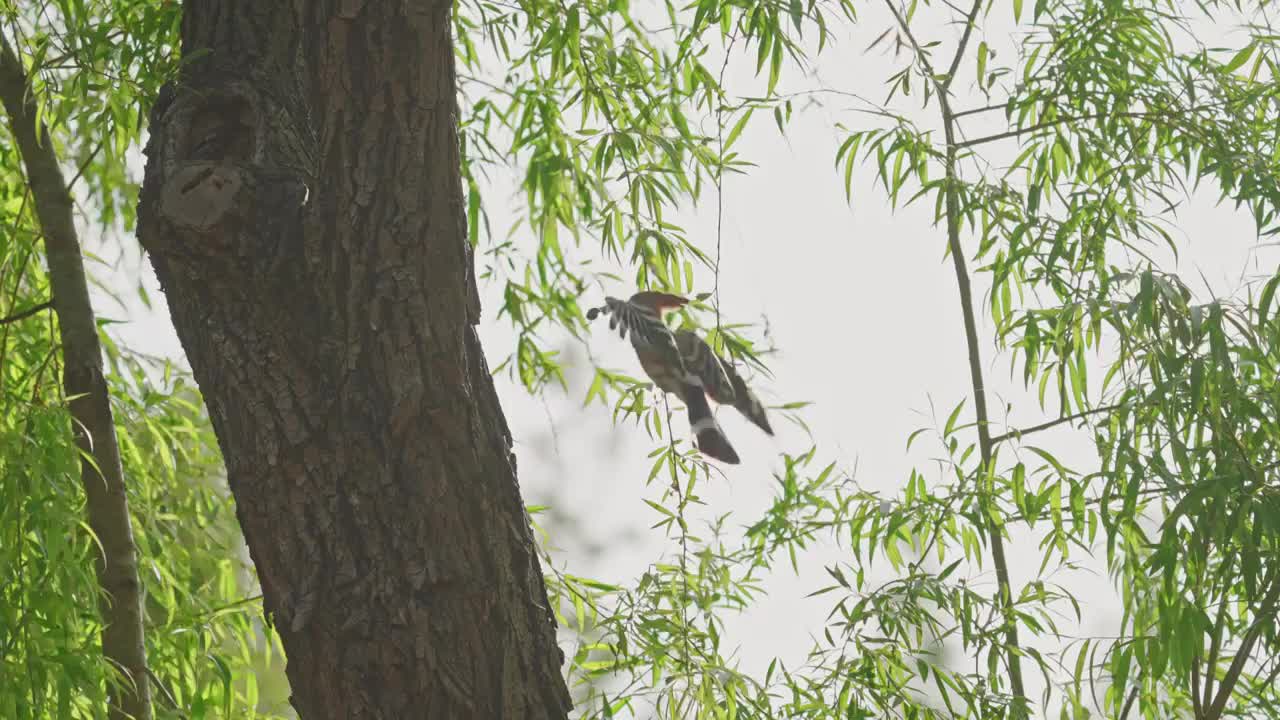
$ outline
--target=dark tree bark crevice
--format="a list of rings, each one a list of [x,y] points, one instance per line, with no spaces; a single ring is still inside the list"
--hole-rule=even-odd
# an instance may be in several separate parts
[[[198,57],[153,111],[146,178],[139,208],[139,234],[166,292],[174,323],[208,405],[268,609],[286,647],[294,704],[302,718],[565,718],[569,707],[553,621],[529,524],[518,490],[510,436],[476,332],[479,305],[462,198],[449,4],[317,2],[305,3],[188,2],[183,27],[184,55]]]

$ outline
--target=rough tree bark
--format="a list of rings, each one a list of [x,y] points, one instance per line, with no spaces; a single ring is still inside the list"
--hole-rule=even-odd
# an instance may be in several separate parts
[[[241,523],[262,583],[265,604],[286,647],[294,707],[305,720],[320,718],[565,718],[569,705],[554,628],[530,527],[518,490],[510,437],[474,327],[479,309],[461,192],[450,2],[411,0],[191,0],[185,5],[182,52],[193,61],[153,109],[138,234],[164,287],[176,328],[205,398],[223,452]]]
[[[144,621],[136,551],[123,472],[94,312],[90,300],[80,244],[74,223],[73,200],[46,127],[41,124],[22,61],[0,35],[0,96],[14,140],[21,152],[34,207],[44,239],[53,307],[56,312],[64,367],[62,388],[68,398],[75,440],[81,454],[81,482],[85,491],[88,522],[102,551],[95,553],[95,569],[102,592],[99,603],[103,621],[101,637],[103,655],[124,677],[108,689],[108,717],[112,720],[148,720],[152,717],[144,635]]]

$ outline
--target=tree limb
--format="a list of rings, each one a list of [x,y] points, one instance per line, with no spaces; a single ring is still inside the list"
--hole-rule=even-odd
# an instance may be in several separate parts
[[[992,466],[993,450],[979,342],[970,281],[960,237],[961,220],[959,199],[957,194],[959,145],[956,136],[956,121],[951,109],[947,84],[939,79],[922,47],[914,36],[905,17],[892,0],[885,0],[898,25],[904,33],[937,92],[942,117],[946,146],[944,185],[948,250],[953,262],[965,332],[981,457],[984,469]],[[1016,718],[1026,718],[1026,695],[1022,672],[1017,622],[1014,616],[1011,586],[1001,527],[989,517],[985,523],[998,583],[997,604],[1001,613],[1005,639],[1005,657],[1009,671],[1010,689],[1014,699]],[[958,65],[965,49],[976,16],[985,0],[975,0],[968,17],[969,23],[951,64],[952,69]]]
[[[1205,717],[1209,720],[1218,720],[1222,714],[1247,661],[1251,655],[1253,647],[1263,630],[1275,616],[1277,611],[1277,602],[1280,598],[1280,577],[1272,578],[1271,587],[1260,605],[1254,622],[1246,633],[1240,647],[1223,677],[1213,702],[1207,709]]]
[[[103,656],[126,676],[122,682],[109,682],[109,720],[149,720],[152,716],[144,639],[144,624],[136,550],[131,525],[122,468],[106,381],[103,374],[101,346],[89,294],[81,249],[73,218],[73,201],[47,128],[37,120],[37,107],[23,63],[0,34],[0,101],[7,115],[9,129],[22,156],[37,218],[43,234],[53,299],[64,357],[63,387],[73,421],[72,428],[81,456],[81,481],[85,491],[88,522],[102,549],[95,562],[103,623],[101,637]]]
[[[991,438],[992,445],[999,444],[1015,438],[1020,438],[1033,433],[1049,429],[1062,424],[1067,423],[1093,415],[1108,412],[1119,409],[1123,405],[1117,404],[1087,410],[1068,416],[1049,421],[1023,429],[1013,430]]]
[[[1127,720],[1127,717],[1137,697],[1139,688],[1135,685],[1131,690],[1119,716],[1118,715],[1118,720]]]
[[[1188,108],[1177,113],[1165,111],[1141,112],[1104,113],[1066,116],[1037,123],[1033,125],[967,140],[957,144],[958,150],[1011,138],[1070,123],[1100,120],[1112,117],[1134,119],[1155,119],[1165,117],[1176,117],[1181,114],[1215,109],[1215,105],[1202,105]],[[1001,107],[995,106],[968,111],[963,114],[971,114]]]
[[[953,112],[952,119],[957,119],[968,116],[996,110],[1003,110],[1007,108],[1010,103],[1006,102],[997,104],[968,109],[966,110]]]
[[[1203,713],[1201,701],[1201,686],[1198,659],[1191,664],[1190,674],[1191,684],[1191,695],[1193,714],[1194,720],[1201,720]]]
[[[41,311],[49,308],[53,305],[52,301],[46,301],[8,316],[0,318],[0,325],[5,325],[17,322],[31,316],[36,314]]]
[[[976,17],[980,10],[984,0],[976,0],[966,19],[966,25],[945,78],[941,83],[941,91],[944,92],[950,88],[976,24]]]

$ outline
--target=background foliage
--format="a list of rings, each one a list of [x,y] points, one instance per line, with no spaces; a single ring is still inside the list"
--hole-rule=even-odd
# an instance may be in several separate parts
[[[1217,298],[1176,272],[1178,207],[1206,192],[1251,214],[1262,242],[1277,231],[1277,47],[1268,4],[1022,0],[971,4],[832,1],[659,3],[459,0],[454,17],[462,86],[463,173],[471,234],[514,346],[487,350],[530,394],[570,393],[611,408],[620,427],[641,426],[652,439],[649,508],[670,543],[640,577],[581,578],[572,556],[549,555],[550,584],[572,660],[568,668],[582,717],[738,718],[979,717],[1272,717],[1276,712],[1280,441],[1275,268],[1247,280],[1235,295]],[[772,468],[776,497],[759,517],[734,517],[702,503],[700,489],[723,480],[691,451],[673,411],[627,368],[592,366],[590,380],[572,385],[558,344],[567,337],[591,350],[584,310],[603,296],[653,286],[700,298],[677,322],[703,327],[711,343],[767,383],[768,329],[722,312],[719,299],[720,234],[695,240],[679,224],[692,207],[733,210],[722,180],[753,171],[739,141],[754,122],[786,130],[814,102],[836,98],[850,105],[830,148],[850,202],[932,207],[938,247],[954,266],[968,348],[942,359],[969,367],[971,395],[950,400],[931,427],[903,430],[905,444],[930,458],[905,470],[896,494],[872,492],[807,437],[800,401],[776,408],[796,425]],[[213,438],[190,380],[177,370],[109,343],[115,401],[147,587],[152,667],[161,685],[160,716],[240,717],[286,711],[259,692],[281,660],[246,576]],[[0,327],[0,568],[16,580],[0,588],[0,716],[92,717],[109,673],[94,651],[92,541],[84,528],[49,316],[41,312]],[[4,5],[4,33],[21,49],[89,224],[120,239],[131,231],[142,110],[176,67],[177,4],[115,1]],[[735,659],[725,620],[760,601],[770,571],[810,563],[820,545],[841,550],[818,593],[830,611],[805,661],[747,673]],[[47,300],[24,181],[8,137],[1,137],[4,233],[0,237],[0,318]],[[876,100],[812,73],[821,54],[867,22],[897,64]],[[1074,598],[1070,578],[1080,567],[1109,573],[1125,614],[1113,635],[1080,634],[1090,598]],[[1024,383],[1043,422],[1008,429],[987,405],[992,357]],[[1095,452],[1069,460],[1041,432],[1067,429]],[[1004,544],[1038,546],[1041,566],[1011,574]],[[498,227],[486,211],[510,201],[518,222]],[[1200,37],[1237,28],[1231,47],[1209,47]],[[514,172],[521,193],[509,200],[493,189]]]
[[[279,709],[281,655],[275,638],[261,634],[261,614],[214,437],[199,396],[188,375],[167,361],[139,354],[113,341],[111,321],[99,316],[113,403],[146,600],[148,653],[157,717],[253,717]],[[79,463],[61,385],[61,362],[52,312],[46,309],[0,324],[0,576],[0,716],[8,718],[103,717],[107,683],[117,680],[99,645],[98,585],[93,570],[95,540],[85,521]],[[49,126],[79,206],[82,232],[103,234],[107,252],[117,256],[133,226],[139,163],[135,161],[145,110],[178,63],[174,50],[181,9],[176,3],[124,2],[5,3],[0,3],[4,35],[27,64],[43,121]],[[0,318],[13,318],[50,300],[31,194],[12,137],[0,134]],[[113,293],[145,294],[144,290],[97,285],[99,312]],[[103,258],[89,258],[94,271],[109,276],[114,268]]]

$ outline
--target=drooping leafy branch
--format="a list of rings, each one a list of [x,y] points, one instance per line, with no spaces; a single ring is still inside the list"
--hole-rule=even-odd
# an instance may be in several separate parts
[[[919,24],[923,5],[887,4],[889,31],[910,62],[890,78],[889,101],[870,112],[881,124],[850,131],[837,148],[848,191],[867,160],[894,206],[932,199],[960,289],[972,381],[974,422],[962,422],[960,403],[939,431],[947,483],[912,470],[899,504],[856,490],[831,467],[803,481],[803,463],[787,459],[778,500],[736,551],[717,546],[727,568],[767,569],[780,549],[792,555],[817,537],[846,539],[855,556],[846,569],[831,568],[838,599],[828,635],[805,670],[742,681],[755,692],[752,711],[763,717],[843,717],[851,708],[923,716],[1027,716],[1033,691],[1018,667],[1029,657],[1041,674],[1042,706],[1074,713],[1099,702],[1117,717],[1140,711],[1153,718],[1190,708],[1200,717],[1218,717],[1233,703],[1261,709],[1273,703],[1266,686],[1273,609],[1266,521],[1240,507],[1223,517],[1252,534],[1247,573],[1221,559],[1228,546],[1196,538],[1213,570],[1187,571],[1178,554],[1204,522],[1156,472],[1140,469],[1158,457],[1162,474],[1207,477],[1186,459],[1203,453],[1220,472],[1228,449],[1250,457],[1264,479],[1274,468],[1263,446],[1205,445],[1225,429],[1203,417],[1204,369],[1188,360],[1139,360],[1174,337],[1143,308],[1182,285],[1158,267],[1158,249],[1179,247],[1170,231],[1176,210],[1201,182],[1248,209],[1263,234],[1274,224],[1275,91],[1270,33],[1256,27],[1250,45],[1222,56],[1201,46],[1188,29],[1194,21],[1156,4],[1063,2],[1036,5],[1012,66],[1002,66],[982,27],[994,5],[979,3],[953,11],[957,40],[944,57]],[[1116,576],[1126,616],[1118,638],[1078,638],[1060,625],[1059,607],[1080,608],[1068,587],[1051,579],[1096,551]],[[986,409],[978,299],[983,284],[996,347],[1057,416],[1000,430]],[[650,668],[668,642],[626,643],[633,619],[603,612],[597,628],[613,629],[615,644],[593,646],[592,671],[602,671],[598,653],[613,651],[618,669]],[[1101,464],[1085,473],[1030,442],[1037,432],[1085,426],[1097,440]],[[618,414],[636,415],[655,434],[664,428],[627,377],[601,370],[588,399],[619,389]],[[1027,581],[1014,583],[1001,547],[1011,532],[1032,533],[1044,551],[1043,566]],[[665,29],[709,24],[732,28],[741,5],[698,4],[686,15],[668,7]],[[754,109],[785,107],[772,70],[767,87],[725,119],[721,131],[738,137]],[[1247,311],[1219,321],[1227,346],[1266,336]],[[939,125],[892,104],[915,87],[940,113]],[[1199,329],[1226,300],[1197,305],[1184,298],[1176,311]],[[952,641],[986,664],[964,672],[937,658]],[[970,576],[982,558],[989,546],[997,575],[994,591],[979,591]],[[866,586],[874,556],[885,554],[901,576],[885,585]],[[749,705],[724,688],[701,699],[700,711]],[[659,688],[633,679],[609,711]],[[641,270],[637,277],[680,290],[684,278]],[[1170,445],[1170,432],[1209,423],[1199,436]],[[1168,413],[1179,406],[1151,389],[1184,394],[1186,411],[1174,421]],[[1251,498],[1259,488],[1227,481],[1213,486]],[[749,598],[749,573],[720,596]],[[1004,122],[1006,127],[972,135],[968,124]],[[1270,409],[1256,400],[1252,414],[1233,410],[1233,417],[1264,417]],[[746,38],[738,50],[752,51],[751,34],[727,32],[720,40]],[[614,191],[626,197],[650,197],[623,181]],[[1088,383],[1103,350],[1102,385]],[[1215,621],[1188,624],[1189,606]],[[767,9],[747,8],[745,17],[767,17]],[[1228,597],[1244,614],[1223,614]],[[1045,639],[1061,643],[1051,654],[1042,652]],[[1225,376],[1239,378],[1239,363],[1232,361]],[[726,106],[731,93],[718,86],[717,98]],[[703,655],[704,666],[716,666],[718,655]],[[1169,531],[1151,537],[1151,522]],[[943,569],[925,570],[926,555]],[[805,700],[774,702],[786,693]],[[976,69],[972,86],[961,76]],[[1257,294],[1240,307],[1257,307]]]

